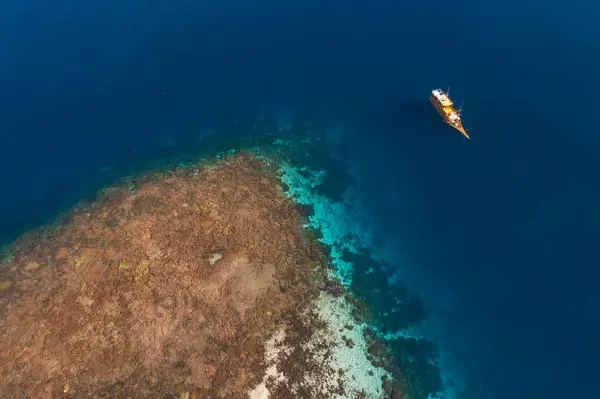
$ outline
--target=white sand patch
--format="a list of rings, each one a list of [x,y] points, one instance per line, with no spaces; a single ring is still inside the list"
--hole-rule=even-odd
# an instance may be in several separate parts
[[[217,262],[223,258],[223,255],[219,253],[211,253],[208,259],[210,265],[212,266],[216,264]]]
[[[278,366],[282,360],[290,354],[292,349],[282,344],[285,338],[285,332],[283,328],[280,328],[265,344],[265,362],[267,365],[267,369],[263,378],[262,382],[249,392],[250,399],[269,399],[269,391],[266,385],[268,383],[275,385],[288,381],[281,371],[279,371]]]
[[[307,376],[307,382],[312,383],[327,397],[336,398],[356,397],[357,393],[362,392],[369,398],[385,398],[385,393],[382,387],[382,378],[385,376],[392,377],[383,369],[372,365],[367,358],[368,348],[363,333],[366,324],[359,325],[352,315],[352,306],[342,297],[336,298],[327,293],[322,293],[315,304],[317,315],[328,324],[326,328],[317,332],[307,346],[319,361],[325,363],[333,373],[323,379],[324,375]],[[338,385],[338,379],[342,381],[345,392],[344,396],[333,392]],[[326,347],[334,347],[328,357]],[[348,339],[354,343],[350,348],[346,343]],[[352,329],[345,328],[352,325]]]
[[[266,387],[264,382],[261,382],[260,384],[256,386],[253,390],[249,392],[249,398],[252,399],[268,399],[269,397],[269,392],[267,388]]]
[[[281,387],[287,389],[295,398],[301,391],[305,396],[308,391],[312,397],[323,397],[339,399],[346,398],[356,398],[360,392],[370,399],[386,398],[381,379],[385,376],[392,377],[383,369],[372,365],[367,358],[368,348],[363,335],[365,324],[359,326],[352,315],[352,306],[342,297],[336,298],[327,293],[321,293],[318,299],[306,309],[306,323],[309,324],[308,309],[313,310],[325,326],[317,328],[311,338],[301,346],[309,363],[304,374],[300,379],[296,378],[293,381],[282,373],[281,365],[292,352],[293,348],[283,345],[285,334],[282,328],[265,344],[265,361],[267,368],[263,381],[249,393],[250,399],[269,399],[268,387]],[[349,340],[352,344],[348,345]]]

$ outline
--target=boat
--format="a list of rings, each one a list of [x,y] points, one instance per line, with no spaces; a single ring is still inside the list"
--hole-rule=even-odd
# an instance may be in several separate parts
[[[448,92],[445,92],[440,89],[432,90],[432,94],[430,98],[430,101],[434,106],[445,122],[463,134],[467,139],[471,139],[462,123],[461,117],[462,109],[462,105],[457,111],[454,107],[452,101],[449,97]]]

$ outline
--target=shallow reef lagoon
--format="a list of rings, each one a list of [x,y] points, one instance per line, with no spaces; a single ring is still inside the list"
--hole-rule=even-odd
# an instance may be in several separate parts
[[[319,230],[335,264],[336,275],[372,311],[376,330],[391,344],[394,359],[423,396],[455,398],[561,398],[600,397],[596,380],[600,327],[600,295],[598,291],[600,172],[599,106],[600,32],[596,21],[600,6],[594,1],[507,2],[297,1],[252,3],[239,1],[103,1],[91,5],[73,1],[9,0],[0,5],[0,136],[0,168],[4,172],[0,202],[0,240],[6,245],[26,230],[55,221],[58,215],[118,179],[152,168],[167,168],[242,147],[289,155],[292,163],[281,172],[290,196],[313,209],[308,223]],[[456,103],[464,99],[464,122],[473,140],[468,141],[443,123],[426,99],[432,89],[448,87]]]

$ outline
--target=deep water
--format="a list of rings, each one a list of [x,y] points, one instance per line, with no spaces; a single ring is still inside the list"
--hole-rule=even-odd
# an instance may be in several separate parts
[[[0,241],[6,244],[27,228],[37,226],[126,173],[152,165],[175,163],[209,150],[225,150],[237,143],[253,145],[268,139],[253,130],[251,121],[265,113],[282,115],[280,123],[316,118],[338,128],[327,136],[334,139],[352,173],[348,175],[338,164],[323,193],[338,201],[344,188],[353,184],[372,220],[370,235],[391,253],[398,277],[419,300],[408,299],[412,315],[426,313],[437,342],[450,351],[466,382],[465,398],[557,398],[600,397],[595,379],[600,348],[600,295],[597,290],[600,234],[600,167],[599,110],[600,28],[596,21],[600,8],[596,1],[479,1],[431,2],[310,0],[278,2],[206,1],[107,1],[90,4],[75,1],[9,0],[0,5],[0,170],[4,171],[0,201]],[[431,89],[449,87],[455,101],[465,100],[464,120],[473,140],[467,141],[442,123],[426,99]],[[374,306],[385,306],[368,284],[384,286],[383,272],[354,287]],[[369,269],[370,257],[353,258],[359,274]],[[389,317],[381,323],[402,323]]]

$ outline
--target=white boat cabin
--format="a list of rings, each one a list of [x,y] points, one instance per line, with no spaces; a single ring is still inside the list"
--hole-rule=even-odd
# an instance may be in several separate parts
[[[443,91],[439,89],[434,89],[436,90],[432,90],[432,93],[435,98],[440,102],[442,106],[446,107],[447,106],[451,106],[453,103],[450,99]]]

